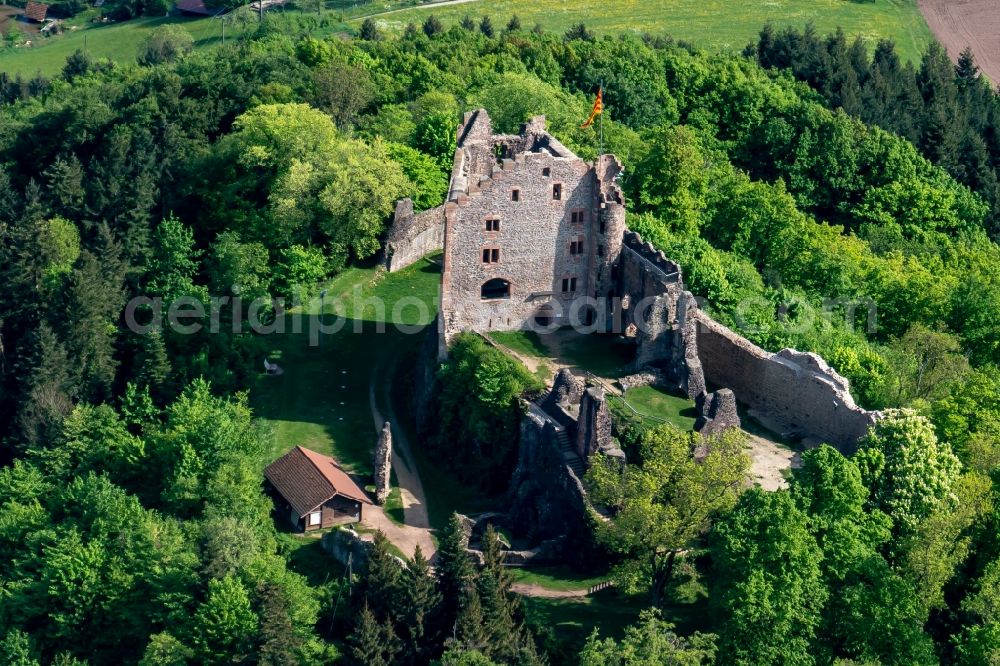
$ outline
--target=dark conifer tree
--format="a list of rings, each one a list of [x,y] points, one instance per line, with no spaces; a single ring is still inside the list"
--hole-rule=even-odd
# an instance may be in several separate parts
[[[359,31],[359,36],[362,40],[369,41],[376,41],[382,38],[376,23],[371,17],[365,19]]]
[[[477,651],[490,656],[491,652],[491,639],[489,631],[486,625],[482,604],[477,591],[474,587],[465,590],[455,626],[455,638],[460,646],[467,650]]]
[[[457,619],[459,610],[473,582],[474,576],[473,564],[466,550],[467,538],[463,530],[458,514],[452,514],[447,524],[441,533],[437,555],[436,576],[442,599],[441,608],[441,619],[444,630],[450,634]]]
[[[84,76],[89,73],[93,65],[93,61],[90,55],[81,49],[77,49],[74,53],[67,57],[62,72],[63,80],[70,81],[78,76]]]
[[[429,37],[433,37],[442,33],[444,30],[442,23],[433,13],[426,18],[422,26],[423,32]]]
[[[492,39],[495,35],[495,30],[491,18],[487,15],[482,18],[479,25],[480,32],[485,36]]]
[[[441,596],[435,585],[428,560],[424,556],[418,544],[413,557],[403,575],[405,603],[402,625],[405,629],[407,639],[406,656],[410,663],[425,663],[430,654],[436,653],[439,642],[438,634],[435,630],[435,615]]]
[[[955,73],[960,87],[968,86],[979,77],[979,68],[975,61],[975,58],[973,53],[971,47],[966,47],[961,53],[955,68]]]
[[[381,620],[397,621],[400,617],[403,596],[400,588],[402,569],[398,560],[390,551],[390,541],[380,529],[375,535],[368,557],[368,569],[364,584],[362,595],[368,608]]]
[[[289,615],[288,602],[284,589],[279,585],[267,581],[259,583],[257,589],[260,645],[258,651],[258,663],[262,666],[295,666],[300,663],[299,652],[302,646],[302,642],[296,631]]]
[[[71,153],[65,157],[59,156],[49,168],[45,170],[44,175],[48,185],[46,191],[52,203],[52,209],[59,214],[71,219],[78,219],[83,215],[86,192],[84,186],[85,173],[82,166],[75,154]]]
[[[358,666],[388,666],[393,663],[395,657],[399,650],[398,640],[390,623],[386,622],[380,623],[366,604],[359,614],[355,630],[349,639],[351,656],[354,664]]]
[[[510,19],[507,24],[506,28],[507,32],[511,33],[520,31],[522,26],[519,18],[515,13]]]
[[[464,30],[470,31],[476,31],[477,27],[475,22],[470,15],[466,14],[461,20],[460,25]]]
[[[43,323],[26,346],[34,350],[33,357],[21,366],[31,366],[30,373],[24,373],[27,377],[25,397],[18,418],[20,438],[26,447],[43,445],[53,441],[61,431],[63,421],[72,410],[77,391],[66,349],[48,325]]]

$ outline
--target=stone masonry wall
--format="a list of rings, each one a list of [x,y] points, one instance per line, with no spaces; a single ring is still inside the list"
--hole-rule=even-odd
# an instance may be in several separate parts
[[[854,403],[847,381],[833,370],[818,356],[787,349],[772,355],[699,312],[697,319],[697,349],[707,382],[716,386],[730,388],[739,401],[761,414],[770,426],[779,428],[789,435],[808,437],[835,445],[844,453],[853,453],[859,440],[874,422],[876,414],[862,409]]]
[[[442,290],[443,308],[451,317],[446,328],[447,337],[466,329],[489,330],[514,330],[522,328],[549,299],[559,301],[568,313],[573,294],[562,294],[562,278],[577,278],[577,293],[588,293],[586,255],[570,255],[570,243],[585,232],[581,225],[569,225],[568,217],[573,208],[589,209],[593,198],[594,178],[581,163],[541,154],[523,154],[505,163],[491,178],[479,184],[479,192],[458,200],[453,216],[449,216],[446,237],[446,273]],[[482,300],[480,287],[494,277],[510,282],[510,297],[504,299]],[[499,248],[499,263],[483,263],[483,248]],[[499,232],[486,231],[486,219],[490,217],[499,218]],[[552,200],[552,188],[557,183],[563,188],[561,201]],[[519,189],[519,202],[511,201],[512,189]],[[550,177],[542,177],[543,168],[550,168]]]
[[[847,380],[835,372],[819,356],[786,349],[776,353],[769,353],[712,319],[700,309],[694,296],[683,289],[680,267],[632,232],[626,232],[618,269],[620,294],[628,303],[621,316],[624,324],[644,322],[636,326],[637,348],[636,367],[656,367],[664,369],[671,380],[692,399],[703,396],[710,388],[731,389],[737,400],[753,411],[767,426],[788,436],[829,443],[850,454],[879,414],[858,407],[851,396]]]
[[[386,266],[390,272],[395,272],[412,264],[428,254],[443,249],[445,225],[444,208],[442,206],[427,210],[415,215],[413,211],[413,205],[411,199],[402,199],[397,204],[395,216],[386,241]]]

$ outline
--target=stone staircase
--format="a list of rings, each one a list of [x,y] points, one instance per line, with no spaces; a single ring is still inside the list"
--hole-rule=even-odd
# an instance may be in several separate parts
[[[574,473],[578,478],[582,479],[585,473],[586,469],[585,461],[576,451],[572,445],[567,432],[565,428],[559,427],[556,432],[557,441],[566,465],[572,469]]]

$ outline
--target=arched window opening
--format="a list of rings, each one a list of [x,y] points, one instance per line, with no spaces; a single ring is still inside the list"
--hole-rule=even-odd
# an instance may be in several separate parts
[[[506,280],[499,278],[494,278],[483,284],[481,288],[481,300],[506,299],[510,297],[510,283]]]

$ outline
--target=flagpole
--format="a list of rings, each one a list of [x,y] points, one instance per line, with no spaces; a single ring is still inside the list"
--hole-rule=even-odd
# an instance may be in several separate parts
[[[599,119],[600,127],[599,125],[600,143],[600,155],[604,155],[603,144],[603,105],[602,108]],[[603,78],[600,83],[599,91],[603,97]]]

